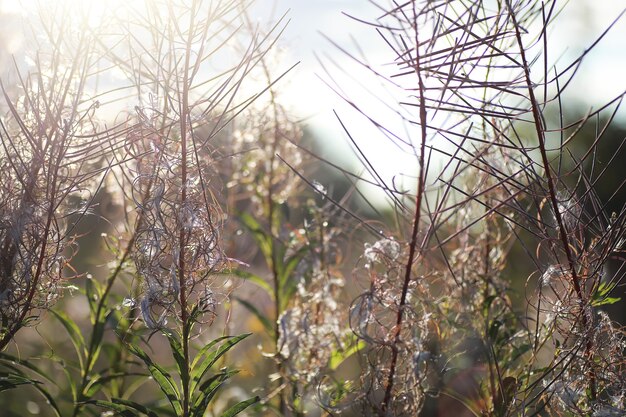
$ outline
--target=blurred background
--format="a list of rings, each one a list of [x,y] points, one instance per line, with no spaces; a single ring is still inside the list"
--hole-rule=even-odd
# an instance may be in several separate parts
[[[410,183],[416,172],[415,155],[409,150],[384,138],[351,106],[350,101],[358,102],[368,113],[383,117],[387,113],[393,121],[393,112],[385,105],[394,103],[395,96],[352,57],[368,61],[373,69],[383,72],[393,57],[386,44],[372,28],[360,22],[375,19],[381,12],[374,2],[362,0],[257,0],[250,10],[262,28],[285,14],[290,21],[277,45],[277,72],[300,62],[279,84],[282,104],[294,115],[303,131],[305,143],[317,154],[343,167],[359,172],[360,164],[338,118],[346,125],[378,172],[386,180],[412,187]],[[583,115],[591,108],[611,100],[626,89],[626,19],[621,19],[608,33],[580,67],[578,76],[565,95],[564,105],[572,120]],[[557,52],[553,57],[555,63],[565,63],[585,50],[623,10],[623,0],[573,0],[559,17],[558,31],[550,36],[550,49]],[[35,35],[19,24],[19,19],[33,12],[36,1],[0,0],[0,69],[24,65],[23,47],[27,39]],[[82,230],[85,235],[80,244],[80,252],[74,265],[78,272],[98,277],[106,273],[109,254],[103,250],[101,234],[111,233],[110,223],[93,218]],[[63,337],[56,324],[46,323],[45,329],[40,326],[20,333],[21,346],[28,346],[21,354],[45,355],[50,346],[63,346]],[[271,359],[263,358],[259,352],[269,348],[262,339],[257,338],[247,343],[247,353],[258,358],[257,367],[244,373],[241,386],[246,389],[258,385],[272,364]],[[11,393],[3,393],[0,398],[0,416],[39,415],[43,409],[31,399],[18,397]],[[334,198],[340,199],[350,186],[339,171],[326,168],[310,167],[311,178],[320,182]],[[374,187],[361,184],[362,199],[355,199],[355,209],[375,218],[389,208],[382,193]],[[611,126],[607,139],[599,150],[598,160],[608,160],[626,135],[626,114],[622,108]],[[601,199],[607,202],[625,176],[624,164],[614,164],[607,176],[598,192]],[[103,192],[97,198],[99,214],[110,219],[122,216],[122,209],[111,195]],[[511,279],[521,294],[530,271],[521,262],[509,266]],[[80,315],[85,308],[85,302],[67,297],[65,304],[70,314]],[[260,331],[261,325],[249,316],[237,324],[238,330]],[[626,323],[626,310],[623,302],[610,307],[612,317]],[[626,192],[621,191],[606,212],[618,211],[626,201]],[[352,260],[348,258],[345,270],[350,270]],[[587,143],[593,140],[594,132],[590,131]],[[626,162],[626,154],[622,149],[620,158]],[[241,291],[253,291],[243,285]],[[42,333],[48,345],[38,336]],[[255,262],[253,257],[245,262]]]

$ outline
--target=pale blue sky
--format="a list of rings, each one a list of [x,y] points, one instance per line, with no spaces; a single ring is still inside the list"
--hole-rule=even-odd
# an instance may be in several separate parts
[[[379,15],[368,0],[260,0],[254,9],[261,21],[269,14],[279,15],[290,9],[288,15],[291,20],[282,40],[282,45],[287,49],[282,58],[290,62],[301,61],[300,66],[290,75],[283,92],[283,97],[299,115],[307,117],[309,126],[329,143],[334,151],[329,155],[336,158],[345,153],[345,136],[331,110],[337,110],[379,168],[387,180],[401,172],[413,173],[416,168],[414,157],[391,146],[385,146],[374,132],[375,130],[352,112],[319,78],[328,79],[315,58],[314,54],[324,57],[327,64],[332,59],[351,74],[352,78],[344,76],[336,67],[333,73],[347,89],[351,97],[376,114],[380,107],[355,84],[367,78],[361,78],[365,71],[356,66],[325,39],[320,32],[353,51],[357,49],[350,43],[353,37],[365,50],[370,62],[381,63],[390,61],[389,51],[371,27],[352,21],[341,13],[344,12],[369,20]],[[584,106],[593,106],[615,97],[626,89],[626,17],[624,17],[585,61],[575,81],[569,89],[570,99]],[[589,45],[626,6],[623,0],[571,0],[550,36],[552,59],[558,59],[561,51],[565,51],[559,62],[559,67],[564,67],[571,59]],[[373,88],[370,78],[363,82],[368,89]]]
[[[276,16],[286,12],[291,21],[283,37],[282,44],[289,49],[286,58],[295,61],[302,61],[299,70],[292,74],[290,87],[297,89],[313,89],[311,73],[323,73],[314,57],[314,52],[320,55],[330,54],[335,59],[342,59],[341,54],[319,33],[323,33],[342,45],[349,45],[351,35],[365,48],[372,61],[387,52],[385,45],[379,40],[372,28],[355,22],[344,16],[342,12],[369,19],[379,15],[368,0],[258,0],[254,8],[261,19],[272,13]],[[626,90],[626,79],[623,75],[626,70],[626,16],[618,24],[602,42],[583,68],[584,72],[581,76],[580,99],[600,101],[609,97],[616,91]],[[626,6],[623,0],[570,0],[551,38],[554,43],[554,54],[567,48],[572,53],[579,51],[588,45]],[[294,105],[310,109],[317,108],[316,103],[303,101]],[[294,82],[302,79],[308,82]]]

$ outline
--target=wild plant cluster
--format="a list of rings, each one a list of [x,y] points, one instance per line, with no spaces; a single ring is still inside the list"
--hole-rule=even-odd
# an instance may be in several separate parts
[[[239,414],[289,416],[623,416],[626,409],[625,332],[604,310],[622,303],[617,294],[625,272],[626,211],[623,207],[623,174],[606,196],[599,191],[619,160],[626,137],[610,136],[625,93],[579,117],[564,104],[580,66],[614,26],[623,24],[622,14],[577,57],[552,53],[550,36],[566,2],[555,0],[420,0],[371,2],[381,13],[372,20],[352,17],[373,30],[387,46],[389,62],[371,64],[366,57],[341,50],[386,88],[391,99],[383,102],[394,117],[369,114],[365,104],[351,99],[326,64],[325,82],[380,136],[380,147],[393,146],[415,157],[415,170],[388,180],[380,172],[340,114],[339,120],[361,166],[356,169],[337,164],[305,138],[305,125],[293,117],[280,92],[291,67],[277,59],[278,38],[287,20],[261,28],[245,0],[185,1],[137,0],[97,7],[90,2],[42,4],[25,15],[25,47],[1,82],[4,101],[0,128],[0,399],[7,416],[34,414],[65,416],[233,416]],[[98,224],[106,225],[99,239],[100,254],[81,261]],[[361,185],[376,188],[386,204],[369,201]],[[336,172],[335,183],[321,183],[320,172]],[[105,212],[107,197],[115,215]]]

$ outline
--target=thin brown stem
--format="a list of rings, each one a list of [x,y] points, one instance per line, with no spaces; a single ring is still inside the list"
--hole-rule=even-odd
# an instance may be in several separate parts
[[[181,161],[181,209],[186,210],[187,196],[188,165],[187,156],[187,134],[190,123],[191,123],[189,105],[190,63],[194,30],[194,20],[196,16],[197,3],[194,1],[190,11],[188,34],[185,51],[184,70],[184,74],[182,82],[182,92],[180,108]],[[181,223],[179,233],[179,250],[178,267],[180,295],[180,306],[181,310],[180,314],[182,330],[182,345],[185,369],[181,370],[184,375],[188,375],[190,363],[189,343],[188,324],[189,316],[187,308],[186,268],[185,259],[187,239],[187,233],[185,225]],[[183,417],[188,417],[190,410],[190,400],[189,383],[188,378],[184,377],[182,383],[183,399],[182,403],[183,411]]]
[[[583,292],[574,257],[571,249],[567,231],[559,206],[552,169],[547,153],[545,131],[540,106],[536,98],[530,72],[530,65],[527,60],[524,46],[519,25],[516,19],[515,13],[511,4],[511,0],[507,0],[507,5],[515,30],[515,34],[520,53],[521,62],[524,73],[529,99],[533,116],[533,120],[538,141],[542,164],[546,175],[546,179],[548,187],[548,196],[556,221],[559,231],[559,237],[569,265],[569,270],[572,275],[572,283],[582,308],[586,306],[587,301]],[[595,371],[591,368],[588,375],[589,381],[589,387],[592,401],[596,399],[596,382]],[[593,355],[593,341],[589,338],[587,339],[585,357],[586,355],[590,361]],[[581,317],[582,325],[585,330],[589,328],[589,321],[586,313],[582,312]]]
[[[409,248],[409,253],[405,269],[402,290],[395,322],[393,329],[391,349],[392,349],[389,372],[385,387],[385,393],[383,401],[381,405],[380,415],[383,416],[388,414],[391,401],[399,352],[398,344],[400,343],[402,326],[408,291],[411,280],[411,274],[414,261],[418,252],[417,244],[419,229],[419,225],[426,175],[425,157],[427,133],[427,118],[425,89],[420,66],[420,55],[417,22],[417,16],[414,9],[415,53],[415,57],[413,68],[418,78],[419,98],[419,112],[421,133],[419,163],[418,185],[415,202],[415,209],[413,217],[413,223]]]

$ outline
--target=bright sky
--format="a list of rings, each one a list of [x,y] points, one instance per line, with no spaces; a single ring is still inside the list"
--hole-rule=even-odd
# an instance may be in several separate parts
[[[371,79],[363,78],[365,71],[340,53],[321,33],[353,52],[357,51],[353,40],[363,47],[370,62],[381,63],[390,61],[389,50],[372,28],[349,19],[342,12],[368,20],[380,15],[368,0],[261,0],[256,7],[259,17],[274,13],[278,15],[289,9],[290,23],[283,38],[283,44],[288,48],[284,60],[301,61],[300,66],[291,74],[284,97],[302,117],[308,117],[308,125],[330,145],[329,157],[339,157],[347,152],[345,135],[331,110],[336,110],[376,164],[377,168],[387,180],[400,172],[413,173],[417,170],[415,157],[396,147],[386,145],[382,138],[376,135],[373,128],[359,117],[319,79],[330,80],[314,56],[318,55],[349,93],[350,97],[377,115],[385,110],[365,93],[369,90],[377,91]],[[586,107],[610,100],[626,89],[626,16],[624,16],[586,60],[570,90],[571,98]],[[550,39],[553,43],[554,59],[558,58],[557,51],[567,51],[560,61],[560,67],[591,44],[625,7],[624,0],[571,0]],[[351,76],[345,76],[340,69],[332,64],[333,60]],[[359,82],[365,84],[366,88],[358,86]]]
[[[342,12],[370,21],[381,14],[368,0],[258,0],[253,7],[253,14],[263,23],[287,13],[290,22],[280,43],[284,47],[277,73],[298,61],[302,62],[281,84],[282,98],[308,125],[316,135],[324,139],[329,147],[329,157],[337,160],[350,153],[346,138],[333,112],[337,112],[386,180],[401,172],[413,174],[416,170],[415,156],[400,147],[392,146],[381,137],[321,80],[335,81],[345,89],[347,95],[372,114],[385,117],[385,109],[377,101],[377,96],[383,97],[387,94],[367,73],[364,69],[349,59],[321,34],[325,35],[354,54],[362,46],[369,62],[380,65],[393,59],[388,48],[372,28],[348,18]],[[575,93],[572,99],[590,106],[611,99],[626,89],[626,18],[623,18],[588,58],[571,90]],[[568,50],[572,55],[585,49],[624,8],[624,0],[571,0],[551,39],[554,44],[552,51]],[[0,0],[0,12],[16,12],[20,3],[14,0]],[[326,74],[316,57],[327,66],[331,75]],[[562,58],[562,63],[568,62],[571,56],[566,53]],[[9,42],[8,47],[15,49],[20,45]],[[33,4],[35,0],[22,0],[26,4]],[[59,1],[76,2],[88,0],[54,0]]]
[[[334,46],[324,38],[323,34],[354,52],[350,37],[354,38],[361,46],[367,49],[367,55],[372,62],[387,55],[387,49],[372,28],[352,21],[341,13],[347,13],[367,20],[380,15],[370,2],[365,0],[258,0],[255,9],[261,17],[270,14],[277,16],[286,12],[291,21],[283,38],[283,44],[289,48],[288,55],[294,61],[302,61],[299,70],[291,75],[290,95],[296,107],[305,113],[314,109],[327,108],[325,91],[320,91],[320,83],[313,81],[322,71],[314,55],[330,55],[335,59],[344,59]],[[580,99],[599,101],[615,96],[615,92],[626,89],[626,79],[623,75],[626,62],[626,16],[624,16],[601,43],[583,68],[585,73],[582,77],[585,87],[580,89]],[[579,51],[588,46],[626,6],[623,0],[571,0],[559,21],[558,30],[552,34],[556,52],[568,48],[572,52]],[[310,93],[303,96],[323,100],[301,100],[303,91]],[[342,64],[347,64],[345,59]]]

